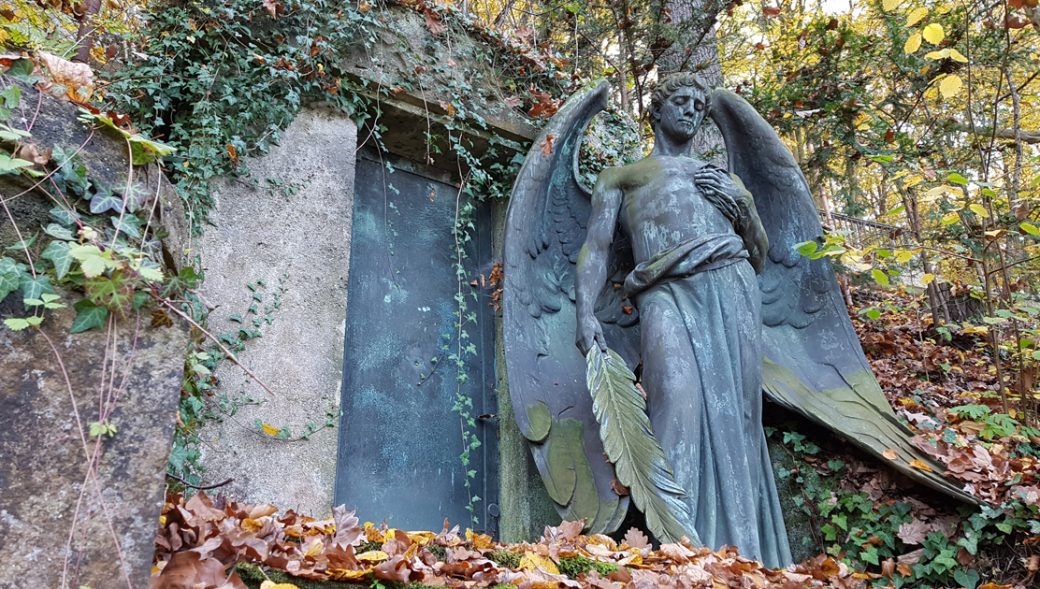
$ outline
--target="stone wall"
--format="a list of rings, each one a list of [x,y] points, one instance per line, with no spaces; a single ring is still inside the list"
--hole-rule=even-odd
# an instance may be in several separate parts
[[[106,329],[69,334],[75,313],[70,307],[81,295],[58,291],[68,308],[48,311],[40,328],[15,332],[0,325],[0,523],[0,587],[145,587],[150,574],[156,528],[165,489],[165,470],[175,423],[189,330],[184,325],[152,326],[151,316],[134,314],[109,323]],[[126,143],[78,121],[79,108],[20,83],[24,108],[14,114],[11,124],[20,129],[31,128],[33,142],[43,150],[61,146],[68,154],[76,150],[92,181],[110,186],[117,194],[126,189],[128,166]],[[56,203],[33,187],[37,179],[11,174],[0,176],[0,196],[5,214],[0,215],[0,249],[23,237],[38,234]],[[139,193],[159,197],[157,212],[170,236],[184,236],[180,201],[158,168],[147,166],[134,169],[134,182]],[[0,319],[27,316],[18,291],[0,301]],[[90,424],[102,420],[118,428],[112,435],[90,436]],[[182,241],[173,238],[166,243],[170,259],[179,259]],[[21,260],[22,254],[17,250],[0,253]]]
[[[221,383],[216,400],[222,408],[220,423],[206,423],[201,432],[206,482],[234,481],[221,490],[245,502],[273,502],[283,509],[293,508],[316,516],[331,511],[338,432],[324,428],[305,440],[297,440],[311,422],[318,428],[339,412],[357,128],[347,117],[318,107],[302,110],[276,147],[263,157],[246,162],[252,174],[246,178],[221,180],[212,186],[216,204],[210,215],[211,224],[198,245],[204,272],[203,301],[212,308],[207,328],[216,335],[254,329],[259,332],[236,357],[272,390],[267,392],[237,365],[227,361],[216,371]],[[290,440],[277,439],[257,423],[288,430]]]

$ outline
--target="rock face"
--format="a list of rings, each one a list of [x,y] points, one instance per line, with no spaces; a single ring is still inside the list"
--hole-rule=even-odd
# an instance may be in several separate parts
[[[217,206],[209,214],[213,225],[201,240],[200,248],[205,276],[203,299],[213,307],[208,326],[215,335],[255,329],[259,337],[252,337],[236,357],[275,392],[271,396],[230,361],[218,368],[223,422],[206,424],[201,433],[207,481],[235,480],[224,491],[242,501],[259,503],[268,502],[316,515],[331,511],[338,439],[336,429],[321,429],[305,442],[280,440],[264,433],[257,422],[288,431],[296,439],[312,424],[322,427],[329,413],[338,425],[357,131],[355,125],[342,115],[319,109],[304,109],[285,132],[279,144],[264,157],[247,162],[252,176],[246,181],[223,181],[212,186]]]
[[[174,427],[188,333],[183,327],[150,328],[148,316],[118,322],[112,330],[68,335],[75,312],[66,308],[49,314],[39,330],[14,331],[0,327],[0,401],[2,421],[0,428],[0,556],[0,587],[147,587],[154,546],[156,522],[162,504],[165,468]],[[90,424],[104,420],[118,428],[112,436],[90,436]],[[8,316],[12,302],[0,306],[0,315]]]

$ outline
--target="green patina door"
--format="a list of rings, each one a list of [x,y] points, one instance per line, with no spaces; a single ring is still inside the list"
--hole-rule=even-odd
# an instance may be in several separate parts
[[[455,227],[458,206],[464,203],[453,180],[403,160],[391,160],[366,152],[357,161],[345,336],[341,423],[335,501],[356,508],[360,518],[406,529],[440,529],[445,518],[466,527],[493,532],[497,531],[497,420],[488,417],[496,411],[494,361],[494,314],[490,305],[491,287],[486,280],[491,270],[491,216],[487,206],[476,206],[470,242],[464,244],[463,272],[458,275]],[[461,301],[463,320],[462,335],[456,323]],[[462,367],[453,359],[461,352]],[[469,446],[468,464],[462,456]]]

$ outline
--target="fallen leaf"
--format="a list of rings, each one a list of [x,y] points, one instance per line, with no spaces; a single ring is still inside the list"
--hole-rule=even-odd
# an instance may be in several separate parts
[[[541,151],[544,157],[548,157],[551,156],[554,147],[555,135],[550,133],[551,134],[547,134],[544,140],[541,145]]]
[[[628,530],[623,538],[623,543],[633,548],[647,548],[650,546],[649,537],[637,528],[633,527]]]

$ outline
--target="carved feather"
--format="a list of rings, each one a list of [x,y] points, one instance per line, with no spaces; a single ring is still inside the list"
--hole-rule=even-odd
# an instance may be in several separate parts
[[[676,480],[662,448],[654,435],[646,409],[646,402],[636,386],[635,376],[618,354],[610,349],[604,352],[597,346],[592,346],[587,355],[587,385],[593,400],[593,411],[599,424],[599,433],[609,460],[614,466],[618,481],[629,489],[633,501],[645,517],[648,529],[662,542],[679,542],[684,535],[696,543],[700,543],[691,520],[687,505],[682,499],[686,492]]]

